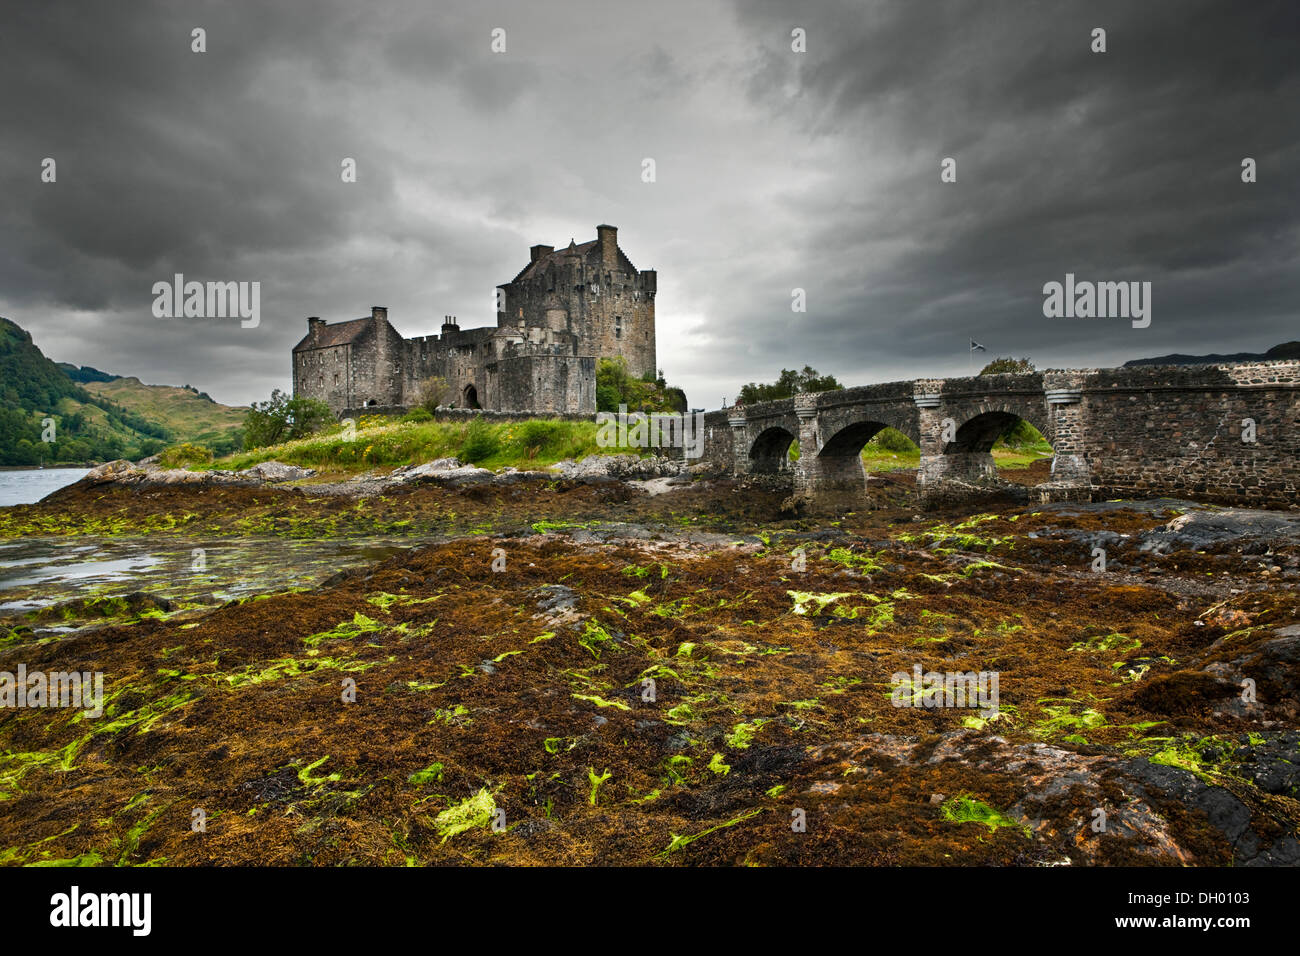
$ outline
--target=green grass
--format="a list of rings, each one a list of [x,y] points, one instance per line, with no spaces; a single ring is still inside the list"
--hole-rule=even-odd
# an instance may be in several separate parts
[[[863,447],[861,457],[869,473],[919,468],[920,449],[904,435],[891,428],[885,428]],[[1023,440],[1008,443],[1000,440],[993,446],[992,455],[998,468],[1010,470],[1027,468],[1040,459],[1052,457],[1053,451],[1049,443],[1025,422]]]
[[[359,420],[353,439],[347,438],[342,427],[283,444],[237,453],[215,461],[211,467],[240,470],[270,460],[334,471],[363,471],[378,466],[394,467],[425,462],[439,458],[460,457],[485,468],[539,468],[566,459],[581,459],[594,454],[653,454],[657,449],[601,448],[596,442],[596,422],[547,419],[493,423],[481,418],[470,422],[402,421],[375,416]]]

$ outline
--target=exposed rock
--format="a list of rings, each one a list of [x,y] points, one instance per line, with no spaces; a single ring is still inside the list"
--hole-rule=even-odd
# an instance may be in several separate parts
[[[1262,539],[1275,546],[1283,542],[1300,544],[1300,516],[1285,513],[1252,509],[1222,508],[1209,509],[1193,506],[1194,510],[1171,519],[1163,528],[1144,534],[1140,550],[1164,553],[1177,549],[1202,550],[1210,546],[1245,539]]]
[[[402,483],[417,482],[438,472],[444,472],[462,468],[462,463],[454,457],[436,459],[429,462],[413,465],[402,466],[395,469],[387,476],[387,481]]]
[[[810,796],[832,797],[857,780],[869,780],[899,769],[957,765],[974,772],[1012,777],[1021,796],[1012,806],[998,808],[1008,820],[1021,825],[1074,864],[1112,863],[1116,849],[1131,861],[1202,863],[1194,847],[1183,844],[1181,831],[1167,816],[1170,805],[1200,811],[1236,865],[1294,865],[1300,861],[1300,846],[1293,835],[1278,833],[1268,814],[1246,804],[1230,790],[1206,782],[1189,771],[1136,758],[1086,754],[1042,742],[1014,744],[1003,738],[963,730],[942,734],[937,744],[919,738],[875,734],[814,747],[808,752],[808,768],[814,776],[803,785]],[[1276,777],[1271,792],[1285,792],[1296,783],[1293,764],[1273,756],[1294,753],[1296,734],[1292,732],[1238,752],[1241,769]],[[1096,808],[1105,812],[1104,831],[1093,830]]]
[[[123,459],[118,459],[103,464],[91,469],[81,480],[92,484],[102,482],[118,480],[128,474],[139,470],[130,461]]]
[[[315,470],[275,461],[268,461],[256,465],[237,474],[243,477],[255,478],[270,483],[297,480],[311,477],[317,474]]]
[[[600,455],[590,456],[579,461],[565,460],[551,466],[551,471],[556,472],[563,478],[583,479],[601,477],[623,480],[636,479],[648,479],[675,476],[683,470],[684,464],[681,460],[666,458],[642,458],[634,454],[604,456]]]

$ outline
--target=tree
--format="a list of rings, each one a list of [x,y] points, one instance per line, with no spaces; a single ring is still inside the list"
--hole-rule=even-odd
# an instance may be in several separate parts
[[[418,405],[433,414],[441,406],[446,403],[452,392],[451,387],[445,378],[438,376],[432,376],[423,380],[420,384],[418,392]]]
[[[1027,358],[1018,359],[1007,357],[1000,357],[991,361],[980,371],[978,375],[1011,374],[1027,374],[1032,373],[1036,370],[1032,362]]]
[[[654,372],[645,372],[639,379],[631,374],[625,358],[621,356],[599,359],[596,375],[596,390],[597,412],[617,412],[620,405],[625,405],[630,412],[686,412],[685,393],[680,389],[667,386],[660,371],[657,378]]]
[[[834,390],[844,387],[831,375],[822,376],[810,366],[806,364],[800,372],[784,368],[775,383],[767,384],[750,383],[743,386],[737,400],[743,405],[789,398],[798,393],[805,392],[817,392]]]
[[[250,450],[300,438],[319,430],[334,421],[334,416],[328,405],[318,399],[290,397],[276,388],[268,401],[260,403],[253,402],[244,420],[244,449]]]

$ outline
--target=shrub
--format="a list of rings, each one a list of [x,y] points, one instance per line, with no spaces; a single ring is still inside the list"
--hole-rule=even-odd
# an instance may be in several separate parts
[[[918,450],[918,446],[911,441],[905,434],[893,428],[885,427],[872,438],[872,443],[885,450],[895,453],[910,453]]]
[[[463,461],[471,463],[478,463],[496,454],[499,449],[499,441],[492,427],[482,417],[477,417],[471,421],[465,432],[465,436],[457,456]]]
[[[1035,372],[1034,364],[1027,358],[998,357],[991,361],[980,371],[979,375],[1010,374],[1027,374]]]
[[[440,406],[446,404],[452,393],[451,387],[445,378],[438,376],[433,376],[425,379],[421,382],[418,395],[420,407],[432,414]]]
[[[433,413],[428,409],[424,407],[418,407],[403,415],[400,420],[404,422],[423,422],[432,421],[434,417]]]
[[[212,452],[203,446],[186,442],[166,449],[160,454],[159,463],[164,468],[189,468],[211,464],[213,460]]]
[[[532,459],[537,457],[539,453],[551,450],[554,446],[568,437],[568,430],[563,422],[552,420],[528,420],[519,425],[515,441],[525,457]]]
[[[999,441],[1004,445],[1015,448],[1025,448],[1035,446],[1045,442],[1044,437],[1035,427],[1025,420],[1021,419],[1000,436]]]
[[[596,391],[597,411],[612,413],[617,412],[621,399],[621,394],[619,388],[612,384],[598,384]]]
[[[291,397],[277,389],[272,392],[270,400],[261,403],[253,402],[245,417],[244,428],[244,449],[249,450],[301,438],[320,430],[334,422],[334,416],[328,405],[317,399]]]

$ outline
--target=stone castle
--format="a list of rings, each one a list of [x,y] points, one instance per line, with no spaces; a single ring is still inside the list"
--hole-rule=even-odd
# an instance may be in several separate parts
[[[595,375],[597,359],[623,356],[633,376],[656,372],[655,317],[656,271],[639,271],[618,246],[616,227],[599,224],[596,239],[559,250],[542,244],[531,247],[529,263],[508,283],[498,287],[496,325],[462,330],[453,317],[445,317],[439,334],[405,339],[389,324],[386,307],[373,307],[370,316],[332,324],[310,316],[307,334],[292,350],[294,396],[320,398],[336,413],[374,406],[410,406],[420,403],[422,383],[435,376],[444,379],[450,391],[443,404],[500,411],[595,414]]]

